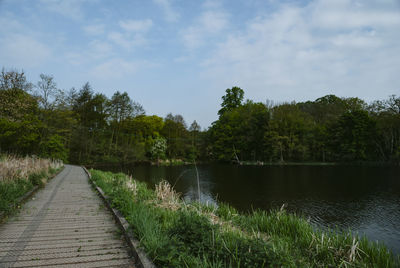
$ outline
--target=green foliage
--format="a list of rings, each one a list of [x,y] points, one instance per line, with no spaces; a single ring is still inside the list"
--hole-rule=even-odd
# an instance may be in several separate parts
[[[218,112],[219,117],[208,130],[202,131],[196,120],[188,127],[182,116],[169,114],[164,118],[154,115],[145,115],[143,107],[131,99],[127,93],[116,91],[111,98],[95,92],[89,83],[85,83],[79,90],[72,89],[68,92],[63,92],[57,89],[53,76],[42,74],[36,88],[35,96],[31,94],[32,84],[27,82],[24,72],[3,70],[0,76],[0,151],[18,154],[31,154],[62,159],[77,164],[116,163],[125,164],[141,161],[151,161],[155,159],[179,159],[183,162],[202,161],[220,161],[240,163],[307,162],[372,162],[370,161],[400,164],[400,98],[393,95],[386,100],[373,102],[369,105],[359,98],[341,98],[334,95],[327,95],[312,101],[274,105],[270,102],[259,103],[248,100],[244,102],[244,90],[238,87],[227,89],[222,99],[221,108]],[[166,150],[154,151],[162,139],[166,139]]]
[[[223,219],[226,220],[230,220],[234,218],[234,217],[238,215],[238,211],[236,209],[229,205],[224,203],[220,203],[217,210],[217,215]]]
[[[262,141],[270,116],[270,112],[265,104],[248,101],[243,105],[225,112],[218,121],[214,122],[209,131],[209,137],[212,141],[211,148],[214,158],[218,160],[229,161],[235,157],[235,152],[241,160],[245,159],[252,160],[259,160],[263,159],[263,148],[259,146],[260,141]]]
[[[221,109],[217,112],[220,116],[224,114],[225,112],[230,111],[241,106],[244,96],[244,92],[241,88],[237,87],[233,87],[230,89],[226,89],[226,93],[222,98],[223,102],[222,100]]]
[[[227,106],[226,100],[235,99],[235,94],[228,90],[217,119],[207,131],[205,148],[208,158],[220,161],[247,162],[326,162],[385,162],[396,163],[400,162],[398,150],[400,146],[400,98],[392,96],[387,101],[378,101],[369,106],[362,100],[358,98],[342,98],[332,95],[328,95],[315,100],[302,103],[284,103],[276,106],[248,101],[244,104],[237,101],[233,104]]]
[[[176,115],[168,114],[165,119],[163,128],[161,132],[162,136],[166,137],[167,143],[167,157],[173,159],[173,158],[186,157],[190,150],[190,142],[189,133],[187,129],[186,123],[181,115]]]
[[[155,138],[153,146],[151,148],[150,152],[152,156],[153,159],[161,159],[165,158],[165,153],[167,148],[167,144],[166,139],[160,137],[156,139]]]
[[[43,172],[39,173],[34,173],[29,175],[28,180],[29,181],[33,184],[31,185],[42,187],[44,186],[44,182],[43,180],[47,177],[47,173],[46,172]]]
[[[46,158],[57,159],[61,160],[65,162],[67,160],[68,154],[68,150],[65,148],[64,143],[62,137],[56,134],[51,136],[46,140],[40,144],[41,156]]]
[[[347,112],[342,115],[337,122],[331,129],[331,133],[330,137],[332,150],[336,155],[336,159],[344,161],[359,161],[371,159],[375,161],[374,156],[375,153],[374,148],[376,133],[376,122],[370,117],[366,111],[358,110],[359,111]]]
[[[20,179],[22,178],[11,181],[0,181],[0,212],[4,213],[8,215],[16,209],[17,203],[16,204],[17,199],[27,192],[33,188],[33,184],[30,180]]]

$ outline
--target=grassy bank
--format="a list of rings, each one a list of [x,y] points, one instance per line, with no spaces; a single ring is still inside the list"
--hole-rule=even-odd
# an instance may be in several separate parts
[[[42,159],[34,157],[24,157],[24,158],[2,155],[4,156],[0,156],[0,215],[5,216],[10,215],[19,205],[17,200],[36,186],[43,186],[49,177],[55,174],[62,166],[62,162],[46,159]]]
[[[242,215],[230,206],[222,204],[218,207],[212,207],[200,204],[185,204],[167,182],[163,182],[156,186],[156,191],[149,190],[145,184],[138,182],[123,174],[115,174],[91,169],[92,178],[112,200],[112,204],[122,212],[150,258],[160,267],[262,267],[269,266],[302,267],[393,267],[400,265],[400,261],[384,245],[372,243],[364,238],[358,238],[349,233],[338,234],[312,230],[312,226],[304,219],[293,214],[286,213],[284,209],[273,211],[257,211],[249,215]]]

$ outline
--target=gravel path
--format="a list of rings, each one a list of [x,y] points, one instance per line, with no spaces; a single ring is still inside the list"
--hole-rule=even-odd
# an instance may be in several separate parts
[[[66,165],[64,170],[47,184],[44,189],[39,190],[31,200],[25,204],[19,213],[0,226],[0,267],[35,267],[39,266],[58,267],[133,267],[133,260],[129,254],[129,250],[112,216],[92,189],[89,183],[87,175],[81,167]]]

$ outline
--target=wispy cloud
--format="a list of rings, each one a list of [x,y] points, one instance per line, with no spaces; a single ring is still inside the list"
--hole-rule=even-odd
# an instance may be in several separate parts
[[[1,64],[4,66],[9,66],[21,68],[37,67],[50,59],[52,55],[52,49],[45,43],[43,36],[19,21],[12,13],[3,14],[0,20],[0,25],[3,25],[0,29],[0,52]]]
[[[63,15],[63,16],[74,20],[78,20],[83,18],[84,17],[84,13],[82,7],[84,3],[84,2],[88,2],[90,0],[67,0],[69,1],[61,0],[40,0],[40,8],[44,8],[48,10],[49,11],[57,13]]]
[[[87,25],[83,27],[83,29],[87,34],[92,35],[100,35],[104,34],[105,30],[105,25],[103,24],[90,24],[92,25]]]
[[[210,57],[203,61],[205,74],[221,85],[234,82],[252,89],[251,96],[257,98],[296,99],[313,98],[332,91],[339,95],[351,95],[355,87],[362,88],[365,97],[373,96],[377,88],[389,92],[399,85],[395,73],[400,71],[400,36],[398,32],[400,25],[400,16],[398,10],[371,7],[371,5],[357,6],[357,1],[314,1],[305,6],[282,4],[276,12],[248,21],[245,30],[231,32],[224,42],[219,43]]]
[[[143,20],[120,20],[119,22],[119,26],[126,31],[131,32],[146,32],[152,27],[153,23],[151,19],[147,19]]]
[[[147,39],[141,35],[140,34],[136,34],[132,36],[128,34],[114,31],[115,32],[110,32],[107,36],[108,40],[109,40],[125,49],[132,49],[132,48],[144,45],[147,43]]]
[[[80,67],[87,65],[91,65],[99,61],[103,61],[111,58],[115,56],[115,49],[113,45],[106,41],[102,40],[95,39],[95,40],[90,41],[84,49],[76,50],[69,51],[65,53],[64,57],[68,63]]]
[[[5,64],[5,66],[9,66],[21,68],[35,67],[40,65],[50,59],[52,55],[51,49],[45,44],[36,39],[35,37],[23,34],[10,34],[6,37],[0,39],[0,57],[2,60],[2,64]]]
[[[123,78],[134,75],[140,70],[151,67],[154,65],[146,61],[130,61],[119,58],[112,58],[101,63],[93,67],[89,74],[93,77],[100,80],[117,79]]]
[[[213,37],[220,33],[228,27],[229,21],[229,15],[224,11],[217,9],[208,9],[208,8],[200,14],[195,20],[194,24],[188,27],[181,32],[182,39],[186,48],[190,49],[194,49],[200,47],[211,37]]]
[[[153,0],[155,4],[157,4],[163,10],[165,18],[168,22],[177,22],[180,17],[179,13],[175,10],[173,8],[171,2],[171,0]]]

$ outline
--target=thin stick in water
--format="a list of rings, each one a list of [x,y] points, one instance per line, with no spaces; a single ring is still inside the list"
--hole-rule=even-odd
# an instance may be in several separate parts
[[[200,204],[201,201],[200,193],[200,189],[199,176],[197,166],[195,160],[193,160],[196,172],[198,188],[198,198]]]

